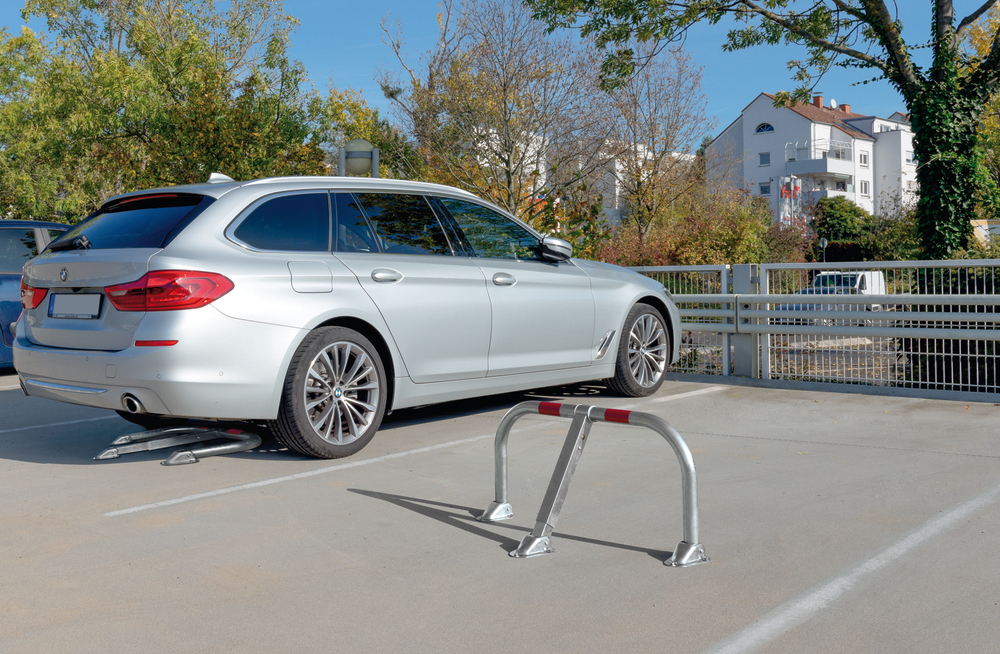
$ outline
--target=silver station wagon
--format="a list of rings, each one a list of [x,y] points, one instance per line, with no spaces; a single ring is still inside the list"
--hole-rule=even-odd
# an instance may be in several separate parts
[[[676,360],[679,322],[677,309],[660,284],[617,266],[572,258],[568,242],[541,235],[486,201],[456,188],[416,182],[344,177],[278,178],[236,182],[214,173],[209,183],[151,190],[114,197],[25,266],[21,290],[23,313],[16,326],[14,361],[25,394],[118,411],[123,417],[150,429],[184,418],[250,422],[267,426],[288,448],[309,456],[333,458],[353,454],[370,441],[387,411],[450,400],[592,380],[606,380],[612,391],[629,396],[649,395],[662,384],[665,367]]]

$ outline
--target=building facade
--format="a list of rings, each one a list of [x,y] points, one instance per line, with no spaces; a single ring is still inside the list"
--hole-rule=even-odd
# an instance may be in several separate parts
[[[913,134],[906,116],[897,112],[887,119],[852,112],[850,104],[825,103],[822,95],[815,96],[812,103],[775,107],[773,94],[760,93],[709,146],[706,153],[710,180],[748,189],[751,194],[768,198],[777,221],[790,221],[807,215],[809,208],[824,197],[844,196],[870,213],[878,213],[901,201],[905,204],[915,202],[917,197],[916,164],[913,154]]]

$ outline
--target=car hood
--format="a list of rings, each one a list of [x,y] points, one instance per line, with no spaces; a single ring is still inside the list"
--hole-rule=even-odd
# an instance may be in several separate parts
[[[592,278],[624,281],[641,284],[656,292],[664,292],[663,285],[651,278],[640,274],[623,267],[601,262],[573,258],[572,262]]]

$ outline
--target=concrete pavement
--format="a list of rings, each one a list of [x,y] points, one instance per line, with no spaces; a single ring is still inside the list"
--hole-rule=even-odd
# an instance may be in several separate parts
[[[23,397],[19,390],[0,390],[0,580],[0,652],[610,652],[989,652],[1000,635],[1000,564],[995,553],[1000,521],[1000,407],[987,404],[670,382],[654,398],[625,399],[587,385],[399,411],[390,417],[371,445],[350,460],[322,461],[297,457],[267,440],[259,450],[177,467],[160,467],[165,451],[98,462],[91,459],[117,435],[139,430],[110,413]],[[493,435],[504,410],[526,398],[650,411],[668,420],[688,442],[697,466],[701,538],[711,562],[677,570],[660,563],[682,537],[679,465],[667,444],[649,431],[604,423],[595,424],[552,539],[556,553],[521,561],[506,555],[531,528],[570,421],[542,416],[522,418],[509,442],[511,521],[483,525],[472,518],[493,499]],[[17,383],[13,377],[0,377],[0,389]]]

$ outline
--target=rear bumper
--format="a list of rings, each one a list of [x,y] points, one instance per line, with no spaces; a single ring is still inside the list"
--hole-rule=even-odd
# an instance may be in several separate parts
[[[130,347],[117,352],[52,348],[30,343],[19,328],[14,344],[14,364],[22,383],[31,396],[106,409],[123,410],[123,396],[133,395],[149,413],[198,418],[241,419],[271,419],[276,416],[282,383],[291,354],[305,335],[304,330],[229,318],[210,307],[192,311],[179,329],[176,319],[171,321],[169,335],[160,331],[155,314],[147,314],[135,335],[136,340],[177,339],[176,346]]]

